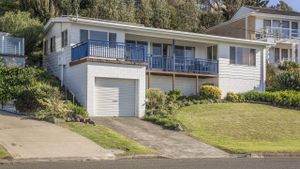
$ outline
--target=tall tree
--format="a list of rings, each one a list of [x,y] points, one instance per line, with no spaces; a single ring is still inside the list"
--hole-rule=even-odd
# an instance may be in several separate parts
[[[152,23],[153,27],[162,28],[170,28],[171,26],[171,12],[170,7],[166,0],[151,0],[152,9],[153,9]]]
[[[137,22],[145,25],[146,26],[152,26],[152,22],[151,21],[153,14],[153,12],[151,4],[151,0],[136,0],[136,5],[135,3],[136,11],[136,15],[135,13],[136,20]]]
[[[288,5],[288,4],[281,0],[282,1],[278,1],[280,2],[276,5],[275,6],[271,6],[271,8],[277,9],[285,11],[294,11],[293,8]]]

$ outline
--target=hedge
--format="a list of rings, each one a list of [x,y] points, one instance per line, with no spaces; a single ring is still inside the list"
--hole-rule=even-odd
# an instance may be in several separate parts
[[[241,94],[237,94],[238,98],[238,102],[252,101],[257,102],[265,102],[270,103],[274,105],[281,106],[286,106],[300,108],[300,92],[294,91],[288,91],[268,92],[262,92],[252,91],[250,92],[249,92]],[[228,94],[227,98],[232,98],[232,93],[228,93]],[[228,101],[232,101],[229,99],[228,99]]]

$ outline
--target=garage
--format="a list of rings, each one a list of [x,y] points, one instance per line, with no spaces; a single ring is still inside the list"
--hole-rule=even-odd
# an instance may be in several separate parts
[[[98,116],[135,116],[136,91],[136,80],[129,79],[107,78],[98,78],[98,76],[95,80],[95,115]]]

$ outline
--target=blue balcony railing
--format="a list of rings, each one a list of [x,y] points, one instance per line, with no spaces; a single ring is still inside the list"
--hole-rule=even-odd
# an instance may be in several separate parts
[[[218,61],[214,61],[196,58],[173,57],[169,56],[146,55],[146,51],[144,46],[139,46],[117,42],[113,42],[93,40],[89,40],[72,46],[72,61],[78,60],[82,58],[89,57],[93,57],[105,59],[112,59],[128,61],[139,62],[144,62],[148,63],[147,69],[150,70],[169,71],[178,72],[201,73],[218,74]]]
[[[24,40],[23,38],[19,38],[10,36],[3,35],[1,36],[0,37],[0,55],[5,56],[23,57],[24,57],[24,49],[25,51],[24,44]]]
[[[213,61],[204,59],[196,58],[173,57],[167,56],[151,56],[147,59],[149,60],[148,65],[148,69],[151,70],[157,70],[170,71],[181,72],[202,73],[206,73],[217,74],[218,72],[218,61]]]
[[[94,40],[88,40],[88,41],[77,44],[73,46],[72,47],[72,61],[82,59],[80,58],[89,57],[94,57],[112,59],[122,60],[127,61],[142,62],[146,62],[146,56],[144,47],[142,46],[126,45],[125,43],[115,42],[104,41]]]

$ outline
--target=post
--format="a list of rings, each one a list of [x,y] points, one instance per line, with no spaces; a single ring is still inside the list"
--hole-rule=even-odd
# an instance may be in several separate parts
[[[175,73],[173,73],[172,78],[172,90],[175,91]]]
[[[172,56],[173,64],[173,68],[172,68],[174,72],[175,70],[175,62],[176,64],[175,60],[175,56],[176,58],[175,53],[175,41],[173,38],[172,49]]]
[[[148,78],[147,85],[148,83],[147,87],[149,90],[150,86],[151,74],[150,70],[148,73]]]
[[[197,74],[196,76],[196,95],[198,95],[199,91],[199,78]]]

